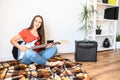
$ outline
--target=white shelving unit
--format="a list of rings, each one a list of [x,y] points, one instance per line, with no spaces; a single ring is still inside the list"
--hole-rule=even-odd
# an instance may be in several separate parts
[[[113,49],[114,50],[115,49],[116,39],[116,34],[117,24],[117,20],[111,19],[104,19],[104,12],[106,8],[117,7],[118,7],[118,0],[116,0],[116,5],[106,3],[102,3],[102,0],[101,1],[101,2],[97,0],[88,0],[88,7],[94,6],[92,7],[96,8],[94,9],[97,10],[97,13],[94,14],[89,21],[93,27],[93,32],[90,34],[88,34],[92,36],[92,40],[94,40],[98,42],[98,51],[101,51]],[[108,38],[110,42],[110,47],[109,48],[105,48],[103,47],[103,43],[106,37],[107,38]],[[96,25],[101,25],[102,33],[100,35],[96,35],[96,31],[95,33],[96,29]]]

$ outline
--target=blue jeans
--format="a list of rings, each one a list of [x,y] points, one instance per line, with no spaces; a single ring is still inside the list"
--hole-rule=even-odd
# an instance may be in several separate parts
[[[32,62],[43,65],[43,66],[46,65],[47,60],[54,56],[57,52],[57,47],[55,46],[53,46],[51,47],[41,51],[38,53],[37,54],[34,50],[30,49],[31,50],[27,51],[27,54],[26,52],[21,61],[21,62],[25,64],[31,64]]]

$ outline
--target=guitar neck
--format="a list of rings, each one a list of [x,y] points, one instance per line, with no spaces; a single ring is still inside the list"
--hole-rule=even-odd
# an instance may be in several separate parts
[[[40,48],[44,48],[49,44],[41,44],[43,45],[36,46],[32,46],[31,49],[36,49]],[[50,43],[53,45],[60,44],[60,42],[52,42],[54,43]]]

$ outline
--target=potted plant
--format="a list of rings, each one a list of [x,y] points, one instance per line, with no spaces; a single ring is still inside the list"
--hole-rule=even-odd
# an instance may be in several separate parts
[[[116,37],[116,41],[119,42],[120,42],[120,37],[119,33]]]
[[[96,31],[96,35],[102,34],[101,33],[102,29],[101,31],[101,25],[97,25]]]
[[[84,34],[84,40],[87,40],[88,34],[89,31],[93,29],[90,28],[93,28],[90,23],[90,21],[89,21],[91,17],[94,13],[95,12],[97,12],[94,8],[93,6],[88,8],[87,4],[86,3],[84,6],[83,4],[83,9],[80,15],[80,21],[83,25],[78,29],[81,30]]]
[[[117,34],[116,39],[116,48],[120,48],[120,34]]]

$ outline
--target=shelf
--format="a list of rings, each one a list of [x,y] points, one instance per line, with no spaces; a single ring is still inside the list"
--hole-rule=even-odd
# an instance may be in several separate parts
[[[118,6],[119,7],[118,5],[110,4],[98,2],[97,1],[96,5],[101,6],[103,6],[114,7]],[[91,6],[95,4],[94,3],[90,3],[87,5]]]
[[[102,37],[111,36],[115,36],[115,34],[102,34],[100,35],[96,35],[96,37]]]
[[[96,19],[96,21],[101,21],[105,22],[103,21],[108,22],[114,22],[118,20],[108,19]],[[93,21],[93,19],[88,20],[91,21]]]
[[[111,46],[112,47],[106,48],[102,47],[98,47],[98,51],[110,50],[114,49],[115,48]]]
[[[104,3],[97,2],[99,3],[95,3],[99,6],[103,6],[114,7],[119,5],[110,4]]]
[[[112,21],[116,21],[118,20],[108,19],[96,19],[96,21],[109,21],[114,22]]]
[[[89,0],[88,7],[94,7],[94,9],[98,12],[93,14],[95,15],[92,15],[90,19],[89,18],[89,23],[90,23],[92,27],[93,25],[93,33],[90,34],[92,34],[92,38],[96,41],[98,42],[98,51],[102,51],[107,50],[115,49],[116,38],[116,34],[117,24],[118,19],[116,19],[114,15],[116,14],[113,12],[110,13],[111,15],[107,14],[107,11],[104,11],[108,9],[106,8],[119,7],[118,4],[118,0],[116,0],[116,4],[101,3],[103,2],[101,1],[102,2],[97,2],[97,0]],[[103,43],[106,37],[107,38],[108,38],[111,44],[110,43],[111,47],[107,48],[102,47]],[[96,30],[97,26],[96,28],[97,25],[101,25],[101,27],[102,31],[100,35],[96,35]],[[110,20],[109,17],[104,16],[106,15],[110,16],[111,19]],[[112,14],[114,18],[112,20],[111,16],[112,17]],[[108,18],[108,19],[104,19],[104,18]]]

